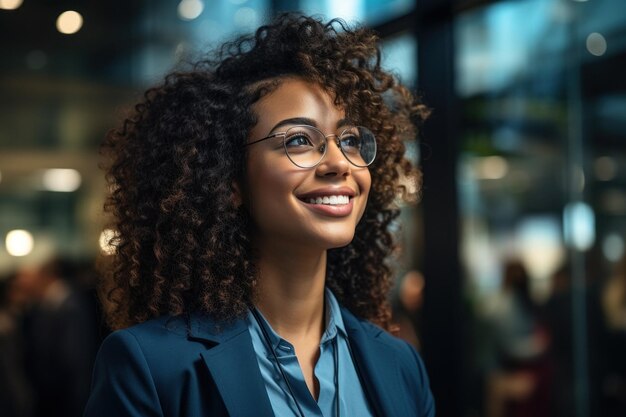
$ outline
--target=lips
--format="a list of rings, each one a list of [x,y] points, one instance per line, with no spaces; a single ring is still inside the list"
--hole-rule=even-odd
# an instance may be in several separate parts
[[[349,215],[352,211],[353,207],[353,199],[356,194],[352,189],[345,187],[339,188],[327,188],[314,190],[297,196],[308,208],[315,212],[326,216],[337,217],[341,217]]]
[[[308,202],[312,199],[316,200],[320,198],[324,199],[324,197],[341,196],[346,196],[350,199],[356,195],[356,192],[352,188],[346,187],[330,187],[326,188],[322,188],[314,190],[304,193],[297,194],[297,198],[303,201]]]

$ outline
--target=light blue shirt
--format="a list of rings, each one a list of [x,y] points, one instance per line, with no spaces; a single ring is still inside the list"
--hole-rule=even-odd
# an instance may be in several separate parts
[[[320,342],[320,356],[314,368],[314,373],[320,388],[317,402],[309,391],[295,353],[293,345],[278,335],[259,312],[263,325],[266,329],[277,357],[280,362],[303,412],[308,417],[336,417],[336,408],[337,394],[335,390],[335,360],[334,349],[338,346],[338,381],[341,416],[354,416],[365,417],[373,415],[365,394],[358,377],[349,349],[347,336],[338,302],[330,290],[326,289],[325,294],[326,316],[326,327]],[[275,415],[280,417],[293,416],[299,417],[299,413],[272,354],[269,350],[262,331],[251,310],[246,318],[257,359],[269,398]]]

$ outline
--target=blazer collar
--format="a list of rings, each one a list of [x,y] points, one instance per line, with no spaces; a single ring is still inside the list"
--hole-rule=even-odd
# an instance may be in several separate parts
[[[239,319],[228,322],[217,321],[205,314],[199,313],[191,313],[188,317],[188,338],[202,341],[214,343],[214,344],[223,343],[243,332],[247,330],[247,325],[243,319]]]
[[[189,320],[189,339],[201,340],[217,345],[200,353],[214,380],[230,415],[235,417],[269,417],[274,415],[259,367],[245,320],[241,319],[228,323],[217,322],[203,315],[191,314]],[[390,358],[388,345],[379,337],[384,331],[376,326],[365,326],[353,315],[347,309],[342,307],[341,312],[354,356],[354,361],[362,383],[373,408],[378,416],[401,416],[406,411],[401,408],[402,400],[395,398],[394,384],[389,382],[398,380],[398,367],[381,359]],[[254,407],[250,402],[242,399],[254,399]]]
[[[219,323],[205,316],[198,314],[191,314],[189,320],[189,339],[206,341],[217,345],[202,352],[201,356],[209,371],[218,389],[230,416],[237,417],[275,417],[272,408],[258,364],[247,325],[244,320],[240,319],[230,323]]]

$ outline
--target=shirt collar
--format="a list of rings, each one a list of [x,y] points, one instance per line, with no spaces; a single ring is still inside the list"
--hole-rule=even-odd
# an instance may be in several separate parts
[[[261,327],[264,328],[270,340],[272,349],[276,351],[281,342],[285,343],[287,341],[283,339],[275,332],[261,312],[257,308],[256,311],[259,315],[255,316],[251,309],[248,313],[248,320],[253,327],[254,328],[258,327],[259,332],[262,338],[262,331]],[[256,319],[258,316],[260,319],[258,322]]]
[[[326,321],[325,330],[320,341],[320,345],[333,340],[338,333],[343,337],[347,337],[347,333],[345,327],[342,317],[339,303],[330,289],[325,288],[325,313]],[[261,319],[260,325],[264,327],[269,337],[273,349],[275,350],[281,345],[291,347],[291,344],[277,334],[260,311],[257,310]],[[251,311],[248,312],[248,320],[253,323],[256,323],[256,319]]]
[[[321,344],[328,340],[332,340],[338,332],[344,337],[348,337],[343,320],[339,304],[336,298],[330,289],[326,288],[325,293],[326,319],[327,317],[326,329],[322,337]]]

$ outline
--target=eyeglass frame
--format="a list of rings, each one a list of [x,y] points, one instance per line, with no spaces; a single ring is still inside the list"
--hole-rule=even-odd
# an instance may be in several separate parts
[[[364,126],[350,126],[343,129],[339,135],[333,133],[326,135],[318,128],[314,126],[305,124],[299,124],[297,125],[293,125],[283,132],[277,132],[260,139],[255,140],[244,145],[246,147],[279,136],[283,135],[283,150],[290,161],[299,168],[306,169],[314,168],[321,163],[327,153],[328,147],[328,138],[334,136],[335,138],[335,142],[343,155],[349,163],[359,168],[365,168],[371,165],[375,161],[377,154],[377,146],[376,137],[370,129]],[[285,140],[287,136],[287,132],[290,130],[299,127],[303,127],[315,130],[323,136],[326,142],[326,146],[323,153],[318,161],[313,165],[304,167],[296,163],[289,155],[287,149]],[[340,141],[340,137],[349,130],[353,128],[361,128],[359,127],[369,130],[374,138],[374,156],[370,162],[365,165],[358,165],[351,160],[345,153]]]

